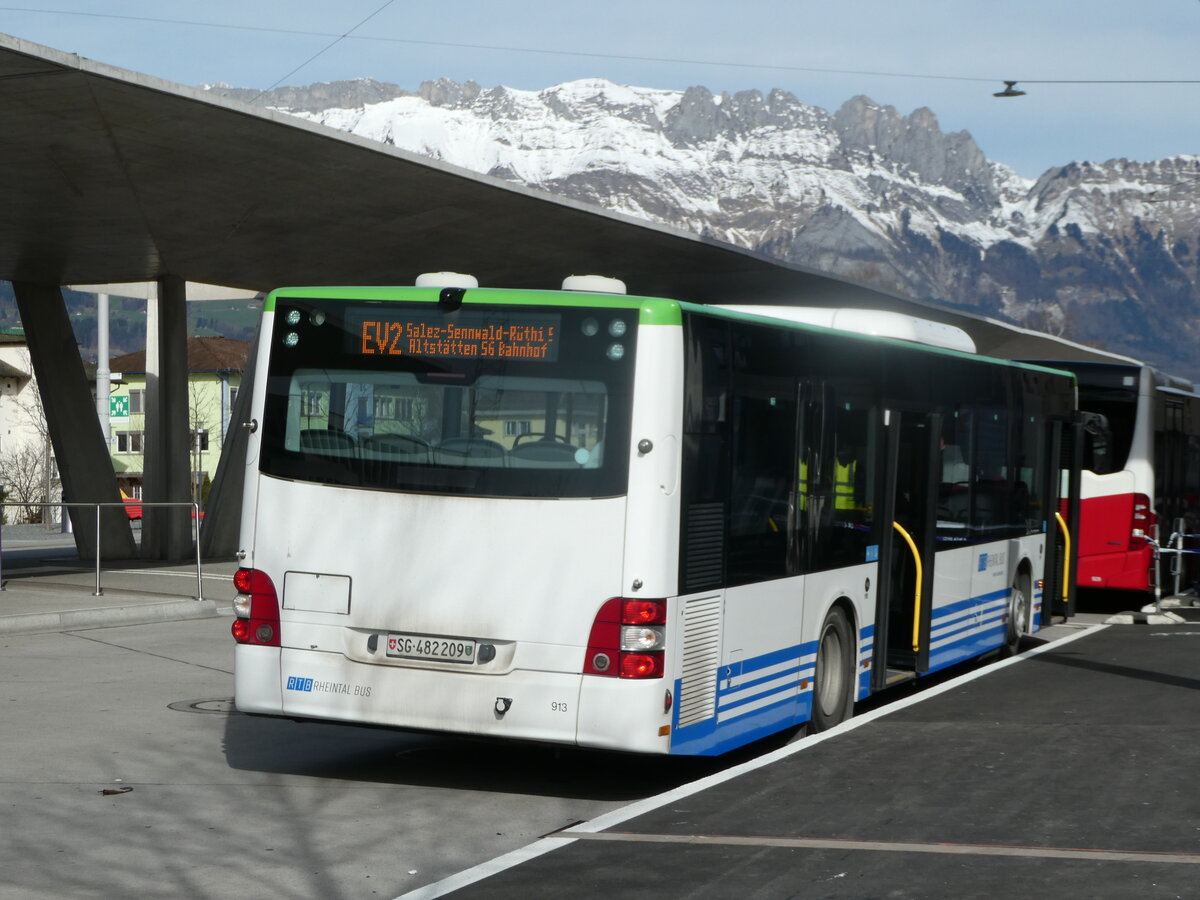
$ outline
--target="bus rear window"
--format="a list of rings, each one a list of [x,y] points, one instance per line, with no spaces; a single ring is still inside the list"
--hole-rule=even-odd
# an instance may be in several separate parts
[[[625,310],[471,308],[447,312],[429,305],[290,300],[277,311],[264,426],[262,471],[282,477],[375,489],[515,497],[592,497],[625,493],[636,311]]]

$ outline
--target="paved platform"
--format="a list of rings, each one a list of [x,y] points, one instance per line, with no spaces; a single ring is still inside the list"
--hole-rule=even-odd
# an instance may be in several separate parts
[[[1047,632],[1053,643],[1029,639],[1021,657],[979,668],[865,713],[824,735],[811,736],[744,765],[544,838],[523,850],[404,896],[408,898],[544,896],[547,885],[568,886],[576,898],[951,898],[1198,898],[1200,888],[1200,626],[1186,624],[1160,627],[1079,626]],[[637,778],[637,760],[630,760],[630,778]]]
[[[717,774],[546,837],[519,851],[405,895],[410,898],[545,896],[547,886],[568,886],[577,898],[864,898],[1129,897],[1200,898],[1200,623],[1104,625],[1107,614],[1086,613],[1024,641],[1024,652],[1013,660],[970,667],[859,705],[855,718],[839,728],[780,747]],[[76,558],[70,535],[22,534],[4,527],[0,635],[214,616],[228,611],[236,562],[204,562],[199,586],[194,564],[110,563],[101,568],[102,594],[94,597],[95,567]],[[637,779],[637,757],[629,757],[629,778]]]
[[[233,595],[232,576],[237,567],[234,561],[203,561],[198,580],[196,562],[165,563],[147,560],[101,561],[98,592],[95,562],[78,559],[72,535],[45,531],[41,526],[5,526],[0,534],[3,551],[0,561],[0,634],[32,633],[211,617],[230,607]]]

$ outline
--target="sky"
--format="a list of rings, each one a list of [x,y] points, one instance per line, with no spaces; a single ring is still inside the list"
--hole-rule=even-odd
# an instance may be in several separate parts
[[[1147,160],[1200,152],[1200,0],[992,0],[609,0],[581,3],[564,0],[441,0],[435,3],[404,0],[69,0],[26,1],[22,6],[0,5],[0,32],[119,67],[187,85],[218,83],[257,89],[368,77],[414,90],[424,81],[441,78],[536,90],[579,78],[602,77],[621,84],[680,90],[699,84],[717,93],[782,88],[806,103],[833,111],[852,96],[863,95],[906,114],[925,106],[934,111],[944,132],[968,130],[988,157],[1032,178],[1070,161]],[[1016,80],[1026,96],[995,99],[1005,80]]]

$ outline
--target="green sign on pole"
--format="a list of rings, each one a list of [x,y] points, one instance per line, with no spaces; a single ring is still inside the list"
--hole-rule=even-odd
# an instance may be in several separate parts
[[[115,395],[110,397],[110,419],[121,418],[128,418],[130,414],[130,399],[128,395]]]

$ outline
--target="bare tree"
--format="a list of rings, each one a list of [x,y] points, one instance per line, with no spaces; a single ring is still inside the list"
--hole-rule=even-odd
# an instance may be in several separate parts
[[[38,437],[0,455],[0,479],[5,485],[8,500],[25,504],[22,512],[27,523],[51,521],[49,508],[36,505],[52,501],[55,487],[58,483],[56,466],[47,422],[40,392],[32,382],[15,402],[20,414]],[[24,356],[25,370],[33,372],[27,352]]]
[[[22,518],[21,524],[30,524],[42,521],[45,511],[40,505],[46,497],[46,456],[44,448],[32,443],[26,443],[0,455],[0,482],[4,483],[6,500],[23,504],[19,512]]]
[[[211,396],[207,397],[199,381],[189,378],[189,410],[192,498],[194,503],[203,503],[202,491],[205,477],[202,471],[203,455],[204,451],[201,447],[201,435],[209,431],[208,427],[213,411],[214,400]]]

